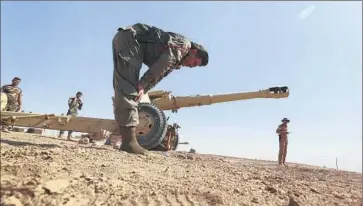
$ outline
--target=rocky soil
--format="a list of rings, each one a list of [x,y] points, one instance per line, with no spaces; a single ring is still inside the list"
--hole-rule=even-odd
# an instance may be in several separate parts
[[[362,174],[304,165],[291,164],[287,167],[276,165],[276,162],[262,161],[178,152],[171,152],[165,153],[153,152],[151,157],[132,155],[118,151],[109,146],[74,145],[77,143],[50,137],[44,137],[39,135],[11,132],[13,133],[1,133],[1,205],[30,206],[46,206],[59,205],[70,206],[93,205],[208,205],[286,205],[295,206],[302,205],[323,206],[344,205],[362,205]]]

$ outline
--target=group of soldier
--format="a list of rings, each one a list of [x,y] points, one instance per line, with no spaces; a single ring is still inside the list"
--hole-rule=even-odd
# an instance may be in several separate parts
[[[137,154],[146,154],[149,152],[141,147],[137,141],[136,136],[136,127],[139,122],[137,105],[142,95],[147,92],[173,71],[185,67],[191,68],[205,66],[208,64],[209,58],[208,53],[204,47],[177,33],[165,31],[159,28],[145,24],[138,23],[127,27],[119,28],[118,29],[112,41],[112,51],[114,68],[113,73],[114,103],[114,111],[115,119],[118,124],[122,138],[122,143],[119,150]],[[20,78],[13,78],[13,84],[4,86],[2,90],[7,93],[11,93],[10,105],[8,110],[17,111],[21,111],[21,90],[18,86],[20,82]],[[76,116],[78,111],[82,109],[83,104],[81,100],[82,93],[78,92],[76,96],[69,99],[69,108],[67,115]],[[285,119],[277,131],[280,137],[280,147],[287,144],[287,124]],[[279,164],[285,164],[286,149],[280,149],[281,153],[281,159],[279,153]],[[140,79],[140,72],[143,63],[149,68]],[[71,130],[68,134],[69,139],[71,135]],[[60,136],[64,133],[61,130]]]
[[[20,112],[22,108],[22,90],[19,86],[21,82],[21,78],[17,77],[14,77],[11,84],[8,84],[1,87],[1,92],[5,93],[7,97],[7,103],[4,109],[6,111],[16,112]],[[67,115],[72,116],[74,117],[78,115],[78,111],[82,109],[83,103],[81,99],[82,95],[82,92],[77,92],[75,97],[73,97],[69,98],[68,103],[69,108],[67,112]],[[6,127],[2,127],[2,131],[4,132],[8,132],[8,128]],[[72,132],[73,131],[68,131],[68,139],[70,140]],[[61,130],[59,136],[60,137],[62,137],[64,133],[65,132]]]

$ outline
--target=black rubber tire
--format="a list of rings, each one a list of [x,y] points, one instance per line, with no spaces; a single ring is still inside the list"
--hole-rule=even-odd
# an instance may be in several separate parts
[[[158,145],[152,149],[150,150],[155,151],[167,151],[167,149],[161,144]]]
[[[166,117],[163,111],[156,106],[152,104],[148,103],[139,103],[138,107],[138,111],[140,112],[144,112],[151,116],[154,120],[155,123],[150,133],[145,136],[139,136],[137,133],[137,139],[139,144],[144,148],[150,150],[154,148],[160,144],[163,140],[166,134],[168,125]]]
[[[35,129],[33,128],[28,128],[26,132],[27,133],[35,133]]]
[[[175,141],[174,146],[173,144],[172,150],[176,150],[178,148],[179,140],[179,135],[180,134],[176,133],[176,135],[175,139],[176,137]]]

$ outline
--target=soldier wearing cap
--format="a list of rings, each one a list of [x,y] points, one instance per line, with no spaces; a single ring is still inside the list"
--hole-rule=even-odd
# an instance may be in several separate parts
[[[81,101],[82,93],[83,92],[77,92],[75,97],[72,97],[68,99],[68,104],[69,108],[67,112],[67,115],[74,117],[76,117],[78,114],[78,110],[82,110],[83,102]],[[68,131],[68,135],[67,139],[69,140],[71,139],[71,135],[73,131]],[[59,137],[62,137],[64,133],[64,132],[62,129],[59,134]]]
[[[112,44],[114,68],[113,79],[113,84],[115,95],[115,106],[114,110],[115,118],[119,126],[122,137],[122,143],[120,150],[136,154],[145,154],[148,152],[138,144],[136,137],[136,127],[139,123],[137,105],[142,95],[151,89],[166,76],[176,69],[180,69],[183,66],[187,67],[206,66],[208,63],[208,53],[202,46],[191,41],[185,37],[179,34],[165,31],[159,28],[145,24],[138,23],[131,26],[123,28],[119,28],[113,39]],[[143,63],[149,68],[140,79],[140,71]]]
[[[283,123],[279,125],[276,131],[276,132],[279,136],[279,148],[278,159],[279,165],[286,165],[286,161],[285,163],[287,153],[288,137],[289,132],[288,131],[288,125],[287,125],[290,121],[289,119],[285,118],[281,120],[282,122]]]
[[[1,92],[2,92],[6,93],[8,102],[5,110],[8,111],[18,112],[21,110],[22,106],[22,91],[19,87],[21,80],[19,77],[14,77],[12,81],[12,84],[5,85],[1,87]]]

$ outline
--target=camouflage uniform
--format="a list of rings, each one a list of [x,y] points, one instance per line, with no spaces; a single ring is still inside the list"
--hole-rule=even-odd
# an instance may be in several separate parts
[[[69,108],[67,114],[69,116],[75,117],[78,116],[78,110],[81,110],[83,105],[82,101],[81,100],[76,98],[77,97],[70,97],[68,101]],[[73,131],[68,131],[68,138],[70,138]],[[64,132],[65,131],[61,130],[59,136],[62,136]]]
[[[140,23],[124,28],[119,28],[113,39],[112,43],[114,66],[113,85],[115,92],[115,108],[114,112],[116,120],[120,127],[137,126],[139,122],[138,117],[137,103],[135,99],[138,93],[137,85],[140,84],[144,86],[145,93],[155,86],[158,82],[172,71],[180,68],[179,64],[184,56],[188,53],[191,46],[191,41],[181,35],[170,32],[167,32],[155,27]],[[139,81],[139,79],[142,62],[150,68]]]
[[[17,111],[20,105],[19,104],[19,99],[21,95],[22,97],[22,91],[19,87],[11,85],[4,85],[1,89],[1,91],[7,94],[8,102],[7,104],[6,111]]]
[[[279,136],[279,149],[278,160],[279,164],[285,164],[285,161],[287,153],[288,137],[288,131],[287,124],[280,124],[277,129],[276,132]]]

